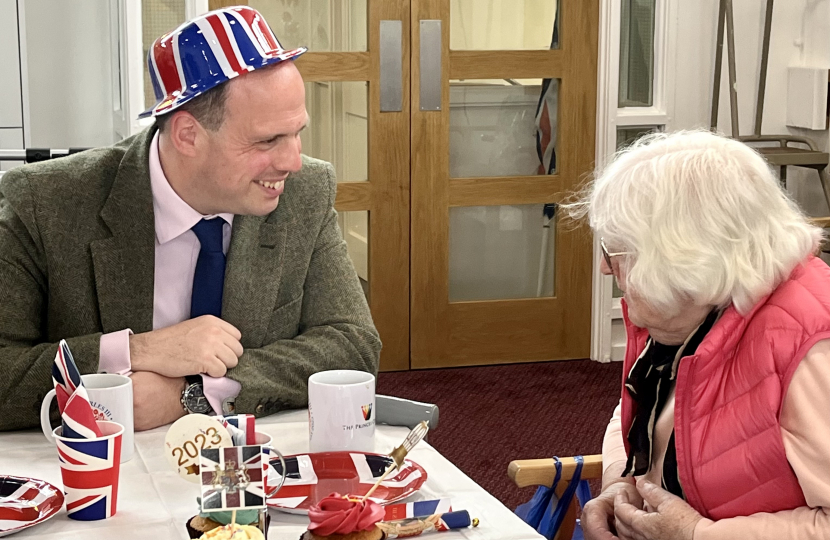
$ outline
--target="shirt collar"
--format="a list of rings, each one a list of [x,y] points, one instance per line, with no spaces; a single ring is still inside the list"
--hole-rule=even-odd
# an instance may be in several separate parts
[[[154,136],[150,146],[149,166],[154,212],[154,219],[156,238],[159,244],[164,244],[178,237],[189,230],[202,219],[209,219],[218,216],[224,220],[232,226],[234,215],[230,213],[223,213],[211,215],[202,215],[185,202],[173,189],[166,177],[162,168],[159,155],[159,132],[157,131]]]

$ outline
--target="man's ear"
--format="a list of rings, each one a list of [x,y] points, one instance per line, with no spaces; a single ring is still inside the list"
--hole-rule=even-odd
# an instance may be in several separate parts
[[[195,157],[200,154],[207,141],[207,134],[205,130],[192,114],[186,111],[178,111],[171,113],[173,116],[167,124],[167,128],[169,139],[179,154],[189,157]]]

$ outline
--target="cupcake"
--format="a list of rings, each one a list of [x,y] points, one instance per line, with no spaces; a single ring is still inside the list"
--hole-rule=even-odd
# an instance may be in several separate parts
[[[190,519],[186,524],[187,531],[191,539],[197,539],[203,537],[203,534],[230,524],[232,520],[232,511],[221,511],[219,512],[204,512],[197,515]],[[253,510],[238,510],[236,514],[236,523],[257,528],[266,536],[270,517],[265,511]]]
[[[308,512],[310,523],[307,531],[301,536],[301,540],[382,540],[384,533],[375,525],[384,519],[386,513],[381,506],[370,500],[362,501],[358,498],[352,498],[334,493],[319,502],[319,504],[311,507]]]
[[[256,527],[248,525],[228,524],[213,529],[203,534],[199,540],[265,540],[263,533]]]

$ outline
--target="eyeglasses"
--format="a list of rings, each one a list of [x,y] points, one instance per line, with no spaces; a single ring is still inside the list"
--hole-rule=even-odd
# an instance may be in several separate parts
[[[600,238],[600,244],[603,256],[607,265],[609,269],[613,269],[612,260],[611,258],[617,256],[630,255],[634,252],[609,252],[603,238]]]

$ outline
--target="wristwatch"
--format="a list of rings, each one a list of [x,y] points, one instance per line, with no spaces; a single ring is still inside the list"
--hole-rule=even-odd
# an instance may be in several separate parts
[[[184,411],[191,414],[194,413],[205,414],[211,411],[211,406],[204,394],[202,377],[199,375],[186,376],[186,386],[182,392],[181,401]]]

